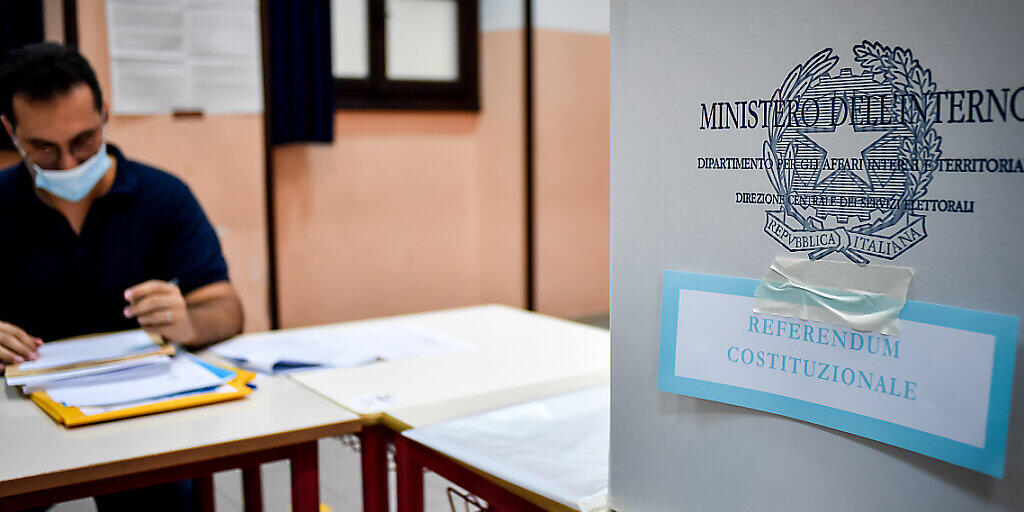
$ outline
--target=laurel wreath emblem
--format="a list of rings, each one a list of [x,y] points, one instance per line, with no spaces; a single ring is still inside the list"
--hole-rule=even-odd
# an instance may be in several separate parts
[[[905,213],[906,200],[916,200],[922,198],[926,193],[941,154],[941,139],[934,127],[938,114],[938,101],[935,83],[932,79],[931,71],[923,68],[910,49],[898,47],[893,48],[865,40],[853,48],[855,59],[861,66],[890,85],[896,93],[914,97],[916,103],[923,107],[923,113],[916,108],[910,108],[905,112],[913,137],[903,141],[899,150],[900,160],[908,171],[905,190],[898,203],[900,207],[892,210],[885,216],[858,231],[873,233],[895,224]]]
[[[924,68],[909,49],[886,46],[880,43],[865,40],[853,47],[854,59],[878,81],[888,84],[895,94],[914,98],[911,103],[921,106],[907,108],[903,117],[912,135],[902,142],[899,149],[899,159],[907,175],[904,190],[893,208],[873,222],[850,228],[849,231],[867,234],[876,233],[896,224],[906,215],[908,201],[922,198],[926,193],[941,153],[940,147],[941,141],[934,126],[938,116],[938,99],[935,94],[936,86],[930,71]],[[793,205],[790,199],[794,184],[796,148],[789,144],[780,154],[779,142],[789,125],[790,113],[796,102],[809,88],[833,69],[839,60],[830,47],[813,54],[805,63],[794,68],[772,96],[772,104],[779,106],[768,110],[768,139],[764,142],[763,155],[768,163],[766,170],[770,183],[781,198],[782,213],[797,222],[806,230],[823,230],[822,222]]]
[[[813,225],[811,220],[798,211],[791,203],[790,196],[793,189],[795,173],[795,166],[789,162],[795,162],[796,152],[794,146],[787,146],[783,160],[778,158],[778,143],[789,124],[790,112],[793,107],[790,100],[801,97],[816,80],[825,75],[835,66],[839,59],[829,47],[813,55],[804,64],[792,69],[782,84],[771,96],[772,104],[780,108],[770,108],[768,118],[768,140],[764,142],[763,155],[771,163],[766,168],[770,183],[782,199],[782,208],[784,213],[799,222],[804,229],[821,228]]]

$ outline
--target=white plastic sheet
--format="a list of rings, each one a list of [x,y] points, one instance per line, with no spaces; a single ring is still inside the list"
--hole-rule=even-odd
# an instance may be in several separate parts
[[[898,315],[905,305],[910,281],[913,273],[910,268],[872,264],[864,266],[848,263],[781,257],[777,257],[754,293],[755,301],[753,312],[764,313],[847,326],[859,330],[894,335],[898,334]]]
[[[406,431],[402,434],[419,443],[537,494],[584,512],[607,511],[608,464],[610,405],[609,385],[569,393],[426,427]]]

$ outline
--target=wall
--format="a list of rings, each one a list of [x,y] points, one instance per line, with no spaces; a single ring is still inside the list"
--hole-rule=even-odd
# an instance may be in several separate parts
[[[522,30],[491,30],[490,19],[502,23],[504,15],[489,16],[485,1],[480,43],[482,103],[480,113],[340,111],[335,115],[335,141],[328,145],[301,144],[274,148],[281,326],[304,325],[489,302],[523,306],[525,302],[523,115]]]
[[[576,317],[607,312],[609,307],[609,164],[608,81],[609,67],[608,3],[595,0],[567,0],[556,2],[534,0],[534,155],[536,309],[541,312],[563,317]]]
[[[523,8],[521,0],[484,0],[481,4],[481,109],[480,113],[366,112],[339,111],[335,117],[336,139],[330,146],[298,145],[274,149],[279,249],[280,298],[282,326],[301,325],[495,301],[521,307],[526,304],[523,126]],[[534,169],[536,308],[545,313],[572,317],[608,311],[608,62],[607,3],[591,0],[535,4],[535,165]]]
[[[240,294],[245,310],[247,331],[265,330],[269,325],[267,302],[267,257],[264,204],[264,174],[262,114],[216,115],[199,118],[174,118],[169,115],[151,116],[112,116],[108,128],[108,139],[122,149],[128,157],[171,172],[189,184],[217,231],[228,263],[231,279]],[[79,48],[95,69],[102,88],[109,97],[110,73],[104,2],[78,2]]]
[[[1019,87],[1024,76],[1020,63],[1022,3],[1005,1],[976,5],[950,1],[766,1],[753,3],[654,1],[612,1],[612,376],[610,486],[612,505],[620,511],[751,510],[892,510],[929,511],[1022,510],[1024,493],[1024,359],[1018,342],[1005,478],[999,479],[869,439],[767,413],[657,391],[662,272],[666,269],[760,279],[775,256],[789,253],[764,232],[766,206],[735,204],[736,191],[773,192],[762,170],[698,171],[699,156],[761,157],[766,130],[699,130],[702,102],[768,99],[792,70],[822,48],[833,48],[840,60],[833,74],[846,67],[860,73],[851,48],[866,39],[911,49],[943,91]],[[891,262],[877,258],[870,265],[898,265],[913,268],[909,299],[1024,317],[1024,275],[1019,254],[1024,244],[1024,213],[1017,207],[1024,184],[1021,173],[936,173],[928,188],[927,198],[968,198],[978,203],[975,213],[927,213],[927,238]],[[938,124],[943,159],[994,155],[1020,159],[1024,122]],[[951,383],[970,378],[954,374]]]

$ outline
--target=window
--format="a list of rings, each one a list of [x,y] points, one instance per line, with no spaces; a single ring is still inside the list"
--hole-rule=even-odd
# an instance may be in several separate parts
[[[335,78],[336,108],[361,109],[427,109],[478,110],[478,48],[477,0],[331,0],[332,30],[332,72]]]

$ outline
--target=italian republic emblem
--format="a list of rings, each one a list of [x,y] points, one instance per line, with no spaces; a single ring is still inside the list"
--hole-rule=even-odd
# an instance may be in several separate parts
[[[792,70],[773,95],[768,113],[767,140],[762,144],[768,178],[779,199],[779,209],[767,211],[764,231],[791,252],[807,252],[810,259],[819,259],[837,251],[857,264],[867,264],[872,257],[893,260],[927,237],[924,215],[915,214],[915,202],[925,197],[940,155],[941,140],[934,127],[938,114],[936,87],[931,74],[908,49],[865,41],[853,47],[853,54],[862,71],[856,74],[847,68],[831,74],[839,59],[830,48],[823,49]]]

